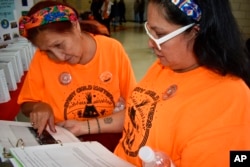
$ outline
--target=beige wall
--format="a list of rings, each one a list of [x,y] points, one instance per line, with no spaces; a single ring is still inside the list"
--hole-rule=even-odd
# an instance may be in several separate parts
[[[79,13],[81,13],[90,9],[91,0],[66,0],[66,2],[67,2],[73,6],[77,9]]]
[[[250,38],[250,0],[230,0],[232,8],[233,13],[235,17],[236,18],[241,30],[243,33],[245,38]]]

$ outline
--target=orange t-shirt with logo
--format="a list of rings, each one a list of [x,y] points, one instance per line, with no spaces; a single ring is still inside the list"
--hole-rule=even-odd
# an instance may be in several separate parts
[[[149,145],[152,149],[162,151],[169,155],[177,167],[228,167],[230,160],[230,150],[250,150],[250,92],[248,87],[241,79],[230,76],[221,76],[202,67],[183,73],[177,73],[163,66],[157,60],[154,64],[132,92],[131,97],[128,101],[124,125],[123,135],[115,150],[115,154],[139,167],[141,164],[138,154],[139,148],[145,145]]]
[[[95,39],[97,46],[96,52],[94,57],[90,62],[85,65],[78,64],[76,65],[72,65],[65,63],[57,63],[49,59],[47,55],[39,50],[37,50],[33,58],[18,99],[19,104],[29,101],[42,101],[51,105],[54,113],[56,122],[69,119],[83,120],[95,117],[101,117],[109,115],[113,113],[114,108],[120,97],[127,99],[136,83],[135,77],[132,68],[131,63],[123,47],[117,40],[100,35],[92,36]]]

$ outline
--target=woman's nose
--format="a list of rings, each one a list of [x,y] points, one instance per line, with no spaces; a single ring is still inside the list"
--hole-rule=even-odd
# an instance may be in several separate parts
[[[61,61],[65,61],[66,57],[67,56],[63,53],[58,51],[55,51],[53,52],[56,58]]]
[[[154,42],[152,39],[148,39],[148,45],[150,48],[154,48],[155,47]]]

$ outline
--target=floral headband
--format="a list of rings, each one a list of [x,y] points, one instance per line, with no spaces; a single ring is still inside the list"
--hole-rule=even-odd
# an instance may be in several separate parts
[[[199,7],[194,1],[195,0],[172,0],[170,1],[174,4],[183,12],[188,16],[189,16],[193,19],[197,21],[199,21],[201,17],[201,11]]]
[[[59,5],[55,6],[47,7],[38,11],[34,14],[31,16],[22,16],[19,21],[19,32],[21,36],[27,37],[27,30],[32,28],[47,24],[54,22],[63,21],[75,21],[77,20],[77,16],[74,10],[68,7],[62,5]]]

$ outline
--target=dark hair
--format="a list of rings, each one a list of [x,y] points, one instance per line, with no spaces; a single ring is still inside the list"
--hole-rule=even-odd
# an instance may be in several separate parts
[[[201,20],[197,22],[183,13],[182,11],[169,0],[149,0],[149,3],[155,3],[160,7],[160,11],[164,11],[163,14],[168,21],[180,25],[186,25],[194,22],[199,25],[200,29],[197,35],[194,45],[194,51],[197,57],[198,63],[203,66],[216,72],[222,75],[230,74],[242,78],[250,88],[250,80],[249,59],[244,51],[244,43],[245,43],[243,39],[236,21],[232,13],[230,3],[228,0],[194,0],[200,8],[202,13]]]
[[[82,20],[78,23],[80,23],[80,27],[82,31],[90,32],[91,33],[95,35],[103,35],[109,37],[110,37],[110,34],[107,28],[107,27],[95,20]]]
[[[246,48],[249,54],[250,54],[250,38],[249,38],[246,40],[245,45],[246,45]],[[249,56],[250,56],[250,55]]]
[[[35,38],[39,32],[40,31],[46,30],[48,29],[55,32],[62,33],[69,32],[72,28],[73,24],[69,21],[61,21],[59,22],[55,22],[48,24],[43,25],[38,27],[32,28],[27,30],[27,38],[32,42],[34,42]],[[44,8],[57,5],[61,5],[69,7],[74,10],[75,13],[78,18],[79,16],[79,15],[75,8],[74,8],[68,4],[62,2],[56,1],[40,1],[33,6],[28,13],[27,16],[31,16],[32,15],[38,11]],[[96,25],[97,24],[92,24],[88,22],[81,22],[80,25],[82,31],[86,31],[93,34],[100,34],[104,35],[109,36],[108,34],[102,34],[104,33],[100,31]]]
[[[90,11],[86,11],[82,13],[80,13],[80,18],[83,20],[89,20],[89,17],[94,14]]]

